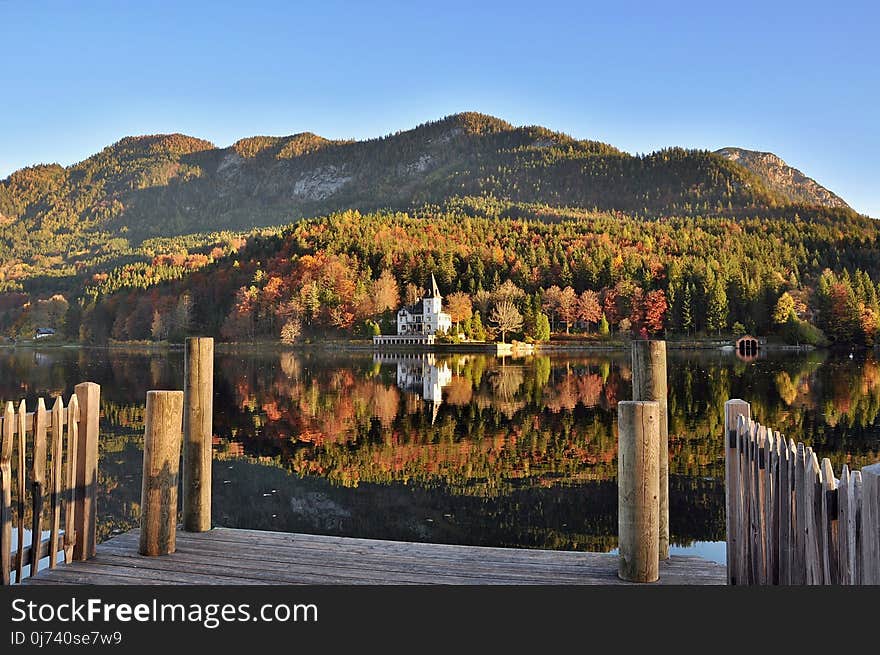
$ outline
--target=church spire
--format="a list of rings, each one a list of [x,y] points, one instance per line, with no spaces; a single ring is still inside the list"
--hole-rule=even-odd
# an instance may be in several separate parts
[[[431,277],[431,288],[426,297],[440,298],[441,296],[434,274],[432,272]]]

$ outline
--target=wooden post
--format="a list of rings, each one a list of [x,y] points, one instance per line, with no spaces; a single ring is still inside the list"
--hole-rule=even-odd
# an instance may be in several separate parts
[[[95,556],[96,548],[96,506],[100,400],[100,386],[92,382],[83,382],[75,386],[75,392],[79,407],[79,418],[77,429],[76,462],[75,522],[76,542],[73,548],[73,560],[84,561]]]
[[[153,556],[174,553],[176,544],[177,494],[182,433],[183,391],[148,391],[146,400],[143,472],[141,503],[141,529],[139,551],[142,555]]]
[[[203,532],[211,529],[212,454],[213,360],[213,339],[208,337],[186,339],[184,402],[184,467],[183,508],[184,530],[192,532]]]
[[[659,556],[662,561],[669,558],[669,504],[668,419],[666,342],[661,340],[633,340],[632,345],[632,380],[634,401],[654,401],[659,402]]]
[[[728,585],[744,584],[739,578],[739,552],[741,535],[742,515],[742,496],[739,461],[739,456],[737,446],[737,428],[740,417],[750,419],[750,407],[747,402],[737,399],[731,399],[725,403],[725,418],[724,437],[726,481],[725,486],[727,550],[727,567]]]
[[[626,401],[618,403],[618,499],[619,577],[624,580],[636,582],[653,582],[659,578],[659,495],[658,453],[660,424],[660,407],[658,402],[636,401]]]
[[[880,464],[874,464],[861,469],[862,530],[861,584],[866,585],[880,585]]]

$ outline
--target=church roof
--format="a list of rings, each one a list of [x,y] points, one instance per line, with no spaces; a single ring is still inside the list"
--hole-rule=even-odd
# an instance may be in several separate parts
[[[420,300],[414,304],[406,306],[402,308],[412,315],[420,315],[424,313],[424,304],[422,300]]]

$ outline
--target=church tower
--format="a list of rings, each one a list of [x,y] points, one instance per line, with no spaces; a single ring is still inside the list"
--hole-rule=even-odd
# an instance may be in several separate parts
[[[423,300],[425,315],[430,314],[436,316],[440,314],[442,310],[442,298],[433,272],[431,275],[431,287],[426,293]]]

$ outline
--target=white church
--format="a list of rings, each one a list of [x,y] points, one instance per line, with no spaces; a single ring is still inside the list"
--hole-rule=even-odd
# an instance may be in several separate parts
[[[440,331],[449,332],[452,327],[451,315],[442,311],[442,298],[433,273],[431,279],[431,287],[417,303],[401,308],[397,315],[397,335],[384,335],[374,337],[374,345],[430,345],[434,343],[436,333]]]

